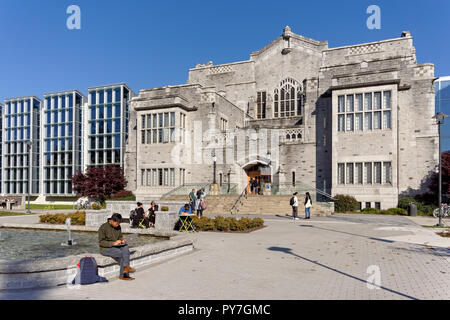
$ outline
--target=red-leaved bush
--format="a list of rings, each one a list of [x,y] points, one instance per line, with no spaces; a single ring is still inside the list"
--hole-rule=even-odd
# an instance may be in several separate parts
[[[103,203],[108,198],[122,190],[126,187],[127,183],[122,168],[114,165],[109,165],[104,167],[90,167],[84,174],[80,172],[72,177],[71,178],[74,191],[80,196],[86,196],[97,200]]]

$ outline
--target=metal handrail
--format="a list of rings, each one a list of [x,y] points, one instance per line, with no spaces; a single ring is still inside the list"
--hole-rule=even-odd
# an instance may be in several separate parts
[[[181,185],[177,187],[162,195],[161,198],[162,200],[165,196],[166,197],[170,194],[184,187],[186,185],[182,184],[184,185]]]
[[[200,186],[199,190],[200,189],[205,188],[211,183],[206,183],[206,185],[203,181],[203,183],[190,183],[181,185],[177,187],[162,195],[161,198],[167,197],[169,195],[181,189],[181,188],[188,187],[192,186],[192,187],[196,186],[194,187]]]
[[[247,184],[244,189],[239,196],[235,202],[230,210],[230,213],[233,214],[233,210],[237,210],[238,211],[237,207],[239,202],[240,205],[241,203],[242,205],[242,200],[241,202],[242,197],[245,197],[246,200],[248,196],[248,187],[249,185]]]

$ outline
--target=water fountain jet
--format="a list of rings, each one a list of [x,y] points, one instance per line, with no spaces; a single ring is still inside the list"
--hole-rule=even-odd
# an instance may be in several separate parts
[[[74,242],[71,236],[71,232],[70,228],[71,224],[71,218],[67,218],[65,222],[66,227],[67,225],[68,235],[68,239],[67,243],[63,243],[60,245],[65,246],[72,246],[76,244],[76,242]]]

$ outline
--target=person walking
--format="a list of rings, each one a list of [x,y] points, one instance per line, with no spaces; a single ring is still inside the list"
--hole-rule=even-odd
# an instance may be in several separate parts
[[[311,197],[309,193],[310,192],[306,192],[304,206],[305,204],[305,219],[310,219],[310,215],[312,203]]]
[[[197,197],[196,199],[196,194],[195,189],[192,189],[191,193],[189,193],[189,205],[191,206],[191,210],[192,212],[195,208],[196,202]]]
[[[298,192],[295,192],[293,195],[293,196],[290,201],[290,205],[292,206],[293,214],[293,220],[299,220],[298,215],[298,197],[297,199]]]
[[[205,199],[205,194],[204,189],[200,189],[197,191],[196,198],[196,203],[195,207],[197,215],[199,218],[202,217],[204,209],[206,206],[204,199]]]
[[[258,179],[254,178],[252,183],[254,192],[254,194],[256,194],[257,196],[258,192],[258,185],[257,180]]]
[[[250,188],[250,194],[253,194],[254,189],[253,178],[251,178],[249,182]]]

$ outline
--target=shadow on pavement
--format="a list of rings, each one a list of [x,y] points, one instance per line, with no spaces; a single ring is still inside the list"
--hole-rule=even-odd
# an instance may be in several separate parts
[[[279,247],[269,247],[268,250],[272,251],[276,251],[292,255],[299,258],[327,269],[335,272],[364,283],[368,282],[365,280],[344,272],[315,261],[309,259],[305,257],[300,256],[300,255],[293,253],[291,248]],[[385,290],[392,293],[396,294],[409,299],[416,300],[420,300],[418,299],[413,297],[402,293],[382,286],[377,286],[381,289]],[[375,284],[371,284],[371,285],[376,286]]]
[[[318,229],[334,232],[339,233],[346,234],[354,236],[362,237],[367,239],[379,241],[387,243],[394,243],[395,241],[378,238],[372,237],[369,236],[356,234],[343,231],[342,231],[331,229],[320,227],[315,226],[311,225],[299,225],[302,227],[312,227]]]

